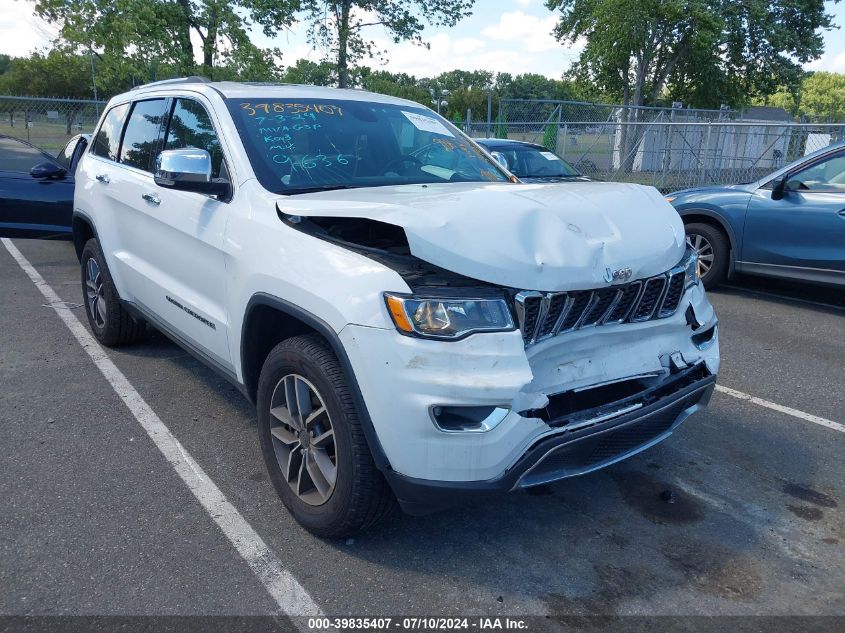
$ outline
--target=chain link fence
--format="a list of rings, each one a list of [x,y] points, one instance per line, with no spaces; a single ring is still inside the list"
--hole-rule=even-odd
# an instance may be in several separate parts
[[[767,108],[756,108],[741,112],[724,108],[720,110],[699,110],[680,108],[627,107],[576,102],[503,100],[496,121],[470,122],[466,129],[471,136],[506,138],[541,144],[556,152],[586,175],[602,180],[633,182],[655,186],[664,193],[688,187],[712,184],[726,184],[754,181],[803,156],[845,139],[845,124],[822,124],[792,123],[783,111]],[[787,120],[765,120],[763,116]]]
[[[845,139],[845,124],[813,124],[749,119],[753,111],[673,109],[555,101],[502,100],[496,120],[477,122],[468,119],[464,129],[472,136],[508,138],[542,144],[556,152],[586,175],[602,180],[634,182],[652,185],[665,192],[693,186],[754,181],[804,155]],[[0,134],[23,139],[51,153],[57,153],[74,134],[92,132],[106,103],[102,101],[0,96]]]
[[[106,102],[87,100],[0,96],[0,134],[25,140],[50,153],[57,153],[72,136],[81,133],[92,133]]]

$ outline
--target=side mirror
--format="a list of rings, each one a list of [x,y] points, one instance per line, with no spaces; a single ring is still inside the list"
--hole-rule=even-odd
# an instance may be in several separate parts
[[[164,150],[157,156],[154,178],[155,183],[164,188],[221,196],[227,195],[230,190],[230,184],[225,181],[214,181],[211,177],[211,157],[207,150],[192,149]]]
[[[505,156],[501,152],[495,151],[491,151],[490,153],[493,158],[505,169],[509,170],[508,162]]]
[[[57,179],[64,178],[67,173],[66,169],[52,162],[42,162],[31,168],[30,173],[31,177],[38,179]]]
[[[771,196],[773,200],[779,200],[783,198],[787,190],[787,183],[788,175],[784,175],[784,176],[776,180],[773,184],[772,194]]]

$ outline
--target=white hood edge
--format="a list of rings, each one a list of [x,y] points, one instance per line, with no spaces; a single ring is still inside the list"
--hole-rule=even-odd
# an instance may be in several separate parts
[[[280,198],[276,204],[282,213],[295,216],[368,218],[404,228],[412,255],[437,266],[478,280],[524,290],[557,291],[607,287],[606,272],[630,267],[633,280],[663,273],[678,263],[684,254],[685,235],[682,221],[673,207],[652,187],[621,183],[580,182],[568,184],[495,184],[461,183],[380,187],[330,191]]]

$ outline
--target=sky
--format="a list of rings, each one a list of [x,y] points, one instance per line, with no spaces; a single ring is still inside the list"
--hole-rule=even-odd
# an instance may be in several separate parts
[[[473,15],[452,28],[427,28],[423,37],[431,45],[429,50],[407,43],[394,44],[381,27],[370,27],[365,31],[384,53],[385,63],[382,67],[393,72],[405,72],[419,77],[432,76],[448,70],[484,70],[517,74],[532,72],[555,78],[560,76],[578,56],[581,45],[565,46],[556,41],[551,34],[555,21],[554,13],[545,8],[543,0],[477,0]],[[32,15],[32,2],[25,0],[0,0],[0,53],[23,57],[35,49],[46,47],[57,33],[55,28]],[[299,58],[307,58],[317,61],[323,57],[322,51],[312,51],[306,41],[304,25],[295,27],[271,40],[256,30],[253,39],[259,46],[278,47],[284,51],[283,63],[292,64]],[[807,70],[824,70],[845,73],[845,29],[825,32],[825,55],[806,65]],[[834,14],[834,23],[845,28],[845,2],[837,4],[826,2],[827,10]],[[372,62],[367,64],[374,68],[380,65]]]

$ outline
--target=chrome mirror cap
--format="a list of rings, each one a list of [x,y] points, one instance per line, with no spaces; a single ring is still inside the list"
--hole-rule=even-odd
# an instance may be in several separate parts
[[[211,181],[211,172],[212,168],[210,155],[207,150],[190,148],[186,149],[166,150],[160,152],[156,159],[155,179],[157,184],[164,186],[176,186],[180,183],[207,183]]]

